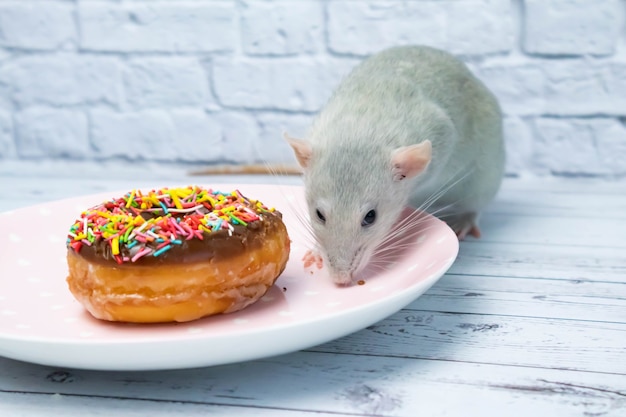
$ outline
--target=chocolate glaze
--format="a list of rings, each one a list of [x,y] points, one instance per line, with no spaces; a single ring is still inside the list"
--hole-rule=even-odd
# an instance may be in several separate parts
[[[215,232],[203,232],[203,239],[194,238],[189,240],[183,240],[182,245],[172,245],[170,250],[162,253],[158,256],[149,255],[141,257],[137,262],[126,262],[118,264],[112,254],[110,245],[106,240],[99,238],[90,246],[83,246],[78,253],[68,248],[76,254],[91,262],[122,268],[135,268],[145,266],[169,265],[173,264],[201,262],[211,260],[219,261],[240,254],[244,251],[262,246],[267,235],[279,227],[284,227],[281,213],[277,211],[269,212],[258,213],[260,219],[250,223],[246,226],[240,225],[234,225],[232,230],[223,229]],[[156,250],[157,242],[139,244],[130,249],[125,246],[120,246],[120,255],[131,257],[146,246]]]

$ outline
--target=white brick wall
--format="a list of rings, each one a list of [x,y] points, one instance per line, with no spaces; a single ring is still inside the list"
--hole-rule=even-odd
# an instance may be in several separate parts
[[[449,50],[466,61],[499,98],[504,110],[509,174],[626,176],[626,0],[98,0],[0,0],[0,161],[39,161],[45,159],[99,162],[114,160],[153,161],[192,165],[227,162],[294,161],[281,136],[283,130],[301,136],[343,75],[364,57],[392,45],[425,44]]]

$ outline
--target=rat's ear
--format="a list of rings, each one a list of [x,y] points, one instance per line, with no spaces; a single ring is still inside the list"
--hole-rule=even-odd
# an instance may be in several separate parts
[[[285,132],[283,135],[285,139],[293,149],[294,153],[299,164],[305,170],[310,164],[312,156],[312,149],[310,144],[308,141],[291,137]]]
[[[430,141],[426,140],[418,144],[399,148],[394,151],[392,155],[392,171],[394,181],[400,181],[406,178],[410,178],[414,177],[426,169],[431,160],[432,150],[432,145]]]

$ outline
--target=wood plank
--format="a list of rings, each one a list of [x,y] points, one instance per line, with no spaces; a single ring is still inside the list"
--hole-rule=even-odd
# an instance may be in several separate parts
[[[604,218],[626,218],[626,190],[622,191],[618,187],[612,192],[607,191],[602,194],[566,193],[555,190],[520,190],[515,188],[514,184],[506,183],[492,203],[486,207],[485,216],[494,213],[518,215],[524,216],[529,215],[533,216],[591,218],[600,216]]]
[[[92,162],[43,160],[33,161],[26,161],[4,160],[0,166],[0,177],[15,178],[19,177],[34,178],[44,178],[51,177],[72,179],[78,177],[85,178],[102,179],[105,172],[107,179],[143,179],[152,178],[159,180],[175,177],[186,176],[191,172],[195,170],[206,168],[206,165],[189,163],[172,163],[137,161],[130,163],[123,161],[98,161],[97,165]],[[541,176],[528,175],[520,177],[504,177],[502,189],[512,187],[517,190],[532,191],[557,191],[561,193],[582,194],[608,194],[618,191],[626,192],[626,178],[610,178]],[[196,178],[205,178],[203,175]]]
[[[540,367],[613,373],[626,375],[626,324],[588,321],[564,320],[549,318],[499,316],[495,307],[492,315],[446,313],[431,311],[404,310],[362,331],[311,349],[318,352],[346,353],[379,356],[392,356],[519,366]]]
[[[481,218],[482,242],[499,243],[513,243],[548,245],[559,245],[577,247],[626,248],[626,219],[595,217],[580,219],[561,217],[550,217],[530,215],[524,216],[513,216],[509,214],[491,213]]]
[[[0,358],[0,415],[100,415],[114,410],[142,415],[234,415],[257,415],[267,411],[272,415],[391,415],[466,416],[468,411],[483,416],[576,415],[624,416],[626,412],[626,255],[626,183],[594,180],[506,179],[497,200],[487,209],[482,223],[484,238],[462,242],[459,257],[447,275],[427,293],[399,313],[363,331],[306,351],[265,360],[205,369],[138,373],[73,371],[31,365]],[[0,181],[11,199],[0,199],[0,210],[22,204],[110,190],[190,182],[183,169],[154,167],[152,179],[136,168],[116,170],[104,180],[96,169],[67,179],[69,172],[53,172],[44,167],[19,176],[0,166]],[[232,182],[232,177],[192,178],[192,183]],[[268,182],[268,177],[236,178],[242,182]]]
[[[7,376],[0,380],[0,391],[8,389],[34,393],[54,393],[117,399],[127,398],[229,406],[252,407],[271,411],[275,409],[361,415],[428,416],[467,416],[468,410],[472,410],[472,415],[517,417],[540,416],[599,415],[606,417],[622,417],[626,404],[626,379],[621,375],[603,374],[523,367],[511,367],[469,363],[384,357],[374,358],[363,356],[307,352],[299,352],[264,360],[211,368],[156,372],[100,372],[56,369],[0,359],[0,374]],[[137,407],[148,415],[153,406],[149,403],[131,402],[132,407]],[[39,397],[29,397],[35,403],[50,404]],[[94,399],[89,402],[98,406],[100,400]]]
[[[461,275],[478,275],[529,278],[544,278],[564,280],[573,283],[577,283],[589,281],[599,281],[621,283],[626,282],[626,253],[623,248],[609,247],[522,243],[505,243],[489,242],[484,239],[478,240],[468,240],[461,243],[457,259],[450,269],[449,273]]]
[[[138,400],[126,397],[116,398],[60,394],[33,394],[0,392],[0,415],[12,417],[33,417],[40,416],[44,417],[93,416],[109,416],[118,415],[126,417],[181,417],[205,416],[226,417],[239,416],[243,417],[252,416],[258,416],[262,413],[269,413],[273,416],[280,417],[297,417],[322,416],[331,417],[351,414],[310,412],[297,410],[261,409],[231,405],[217,405],[208,403],[202,400],[185,402],[164,401],[157,398],[145,400]]]
[[[598,321],[618,323],[624,323],[626,316],[626,283],[607,283],[583,281],[564,281],[548,279],[537,279],[473,276],[446,274],[427,292],[406,308],[412,310],[441,311],[451,313],[465,313],[489,315],[503,315],[527,317]]]
[[[626,178],[590,177],[579,177],[535,176],[530,175],[523,177],[504,177],[502,188],[506,188],[523,191],[542,191],[553,192],[561,194],[574,194],[578,195],[585,194],[593,195],[604,194],[612,194],[616,192],[626,193]]]

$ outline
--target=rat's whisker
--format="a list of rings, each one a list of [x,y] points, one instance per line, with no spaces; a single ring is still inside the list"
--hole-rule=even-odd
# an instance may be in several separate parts
[[[408,216],[396,225],[383,239],[379,245],[387,245],[390,241],[395,240],[399,237],[403,239],[405,235],[411,235],[407,233],[407,232],[415,228],[428,219],[420,212],[413,212]]]
[[[391,241],[396,239],[410,229],[417,227],[429,218],[422,213],[427,212],[441,219],[450,216],[450,211],[458,202],[457,200],[445,205],[437,207],[433,210],[430,209],[435,203],[453,187],[462,181],[471,171],[459,176],[460,170],[446,183],[441,186],[439,190],[430,195],[416,210],[400,221],[383,240],[380,246],[386,245]]]
[[[423,211],[427,211],[445,194],[471,174],[474,168],[471,168],[461,175],[460,175],[463,171],[459,169],[455,174],[451,176],[450,180],[442,185],[439,189],[429,196],[421,205],[417,207],[417,210]]]
[[[303,236],[304,244],[310,247],[319,246],[319,242],[314,232],[308,216],[308,210],[303,199],[295,199],[286,189],[287,186],[277,181],[276,184],[284,200],[286,205],[289,209],[288,212],[302,227],[304,231]],[[272,165],[266,162],[264,163],[268,171],[278,178],[283,176],[283,173],[276,170],[281,168],[276,168]]]
[[[416,235],[412,233],[406,233],[402,235],[396,235],[388,236],[373,250],[373,255],[378,255],[378,254],[387,252],[392,253],[399,250],[408,249],[414,246],[414,242]],[[436,225],[428,225],[428,226],[420,228],[420,234],[437,227]]]

